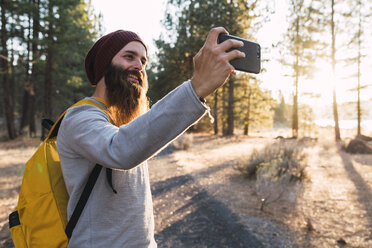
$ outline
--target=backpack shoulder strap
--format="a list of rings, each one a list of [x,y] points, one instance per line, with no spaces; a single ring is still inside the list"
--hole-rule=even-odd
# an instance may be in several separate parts
[[[71,106],[62,113],[57,120],[52,126],[50,129],[47,139],[49,139],[57,136],[61,122],[62,122],[64,116],[68,110],[69,109],[77,106],[86,105],[92,105],[98,108],[105,113],[108,117],[110,121],[110,123],[113,123],[113,121],[109,113],[109,112],[96,102],[92,100],[87,99],[83,99]]]
[[[110,123],[113,123],[113,121],[108,111],[105,109],[99,104],[95,101],[90,99],[84,99],[82,100],[81,100],[75,104],[70,107],[71,108],[76,106],[87,105],[92,105],[98,108],[102,111],[109,117]]]
[[[72,234],[73,231],[78,221],[87,202],[91,193],[100,173],[102,166],[98,164],[96,164],[94,168],[90,174],[87,182],[80,197],[71,217],[68,222],[66,227],[65,232],[69,240],[71,238]]]

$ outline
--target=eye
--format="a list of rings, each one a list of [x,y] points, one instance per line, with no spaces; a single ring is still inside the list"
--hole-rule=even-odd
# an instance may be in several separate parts
[[[132,59],[134,58],[134,56],[130,54],[128,54],[124,56],[125,58]]]

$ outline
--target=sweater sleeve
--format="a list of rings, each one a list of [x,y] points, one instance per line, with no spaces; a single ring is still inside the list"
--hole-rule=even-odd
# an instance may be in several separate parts
[[[151,109],[128,124],[117,127],[108,122],[108,118],[102,111],[95,107],[90,105],[84,105],[71,108],[66,114],[62,122],[57,139],[57,146],[60,156],[68,156],[70,157],[79,156],[92,162],[114,169],[130,169],[140,164],[154,155],[201,118],[209,108],[201,103],[192,87],[190,81],[187,81],[168,94],[161,100],[153,105]]]

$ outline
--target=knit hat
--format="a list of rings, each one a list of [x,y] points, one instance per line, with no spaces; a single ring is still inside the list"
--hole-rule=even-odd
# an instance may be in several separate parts
[[[96,85],[100,79],[104,76],[107,68],[111,62],[113,57],[127,44],[132,41],[137,41],[143,44],[147,52],[146,46],[141,38],[134,32],[121,30],[117,30],[102,37],[96,42],[86,55],[85,60],[85,68],[87,76],[92,85]]]

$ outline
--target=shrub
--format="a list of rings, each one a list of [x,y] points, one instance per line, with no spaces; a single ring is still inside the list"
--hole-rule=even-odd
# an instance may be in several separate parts
[[[193,135],[188,133],[187,133],[182,134],[182,135],[172,142],[172,145],[173,149],[178,150],[189,150],[187,149],[191,148],[193,141]]]
[[[260,151],[254,150],[252,154],[247,159],[243,159],[235,168],[237,169],[249,178],[256,179],[256,191],[261,201],[260,209],[263,210],[268,204],[284,198],[287,202],[295,202],[299,193],[302,191],[301,182],[306,178],[304,170],[304,166],[300,163],[305,157],[302,151],[303,147],[297,141],[280,141],[280,142],[269,145]]]
[[[252,153],[247,159],[243,159],[234,167],[249,178],[254,178],[263,177],[273,181],[277,181],[284,177],[289,177],[289,181],[301,181],[305,178],[304,167],[300,163],[304,158],[302,151],[302,146],[300,146],[295,142],[282,141],[280,142],[265,146],[261,151],[255,150]]]

